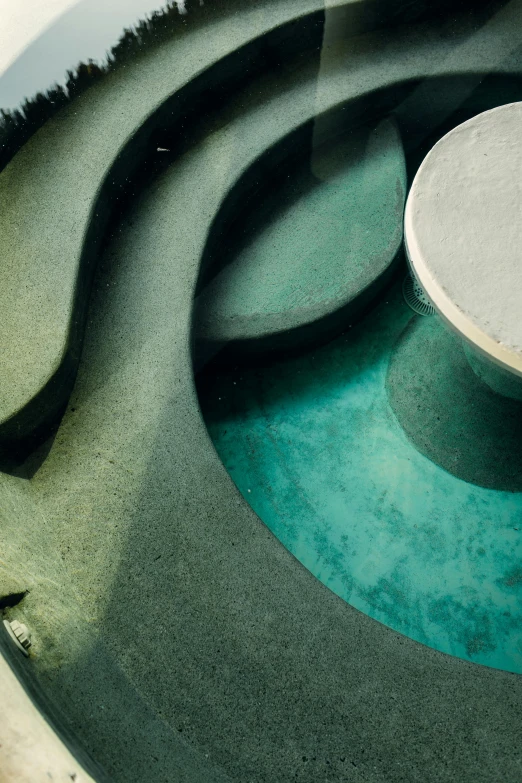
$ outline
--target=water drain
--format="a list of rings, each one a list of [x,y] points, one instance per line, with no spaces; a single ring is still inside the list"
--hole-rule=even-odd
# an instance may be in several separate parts
[[[426,316],[431,315],[435,313],[435,309],[418,283],[409,273],[405,278],[403,284],[403,294],[405,301],[410,308],[419,315]]]

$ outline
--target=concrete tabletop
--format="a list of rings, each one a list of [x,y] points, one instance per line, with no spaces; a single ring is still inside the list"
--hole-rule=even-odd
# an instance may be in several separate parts
[[[496,363],[518,375],[522,375],[522,321],[521,317],[522,291],[521,281],[522,261],[522,135],[522,102],[516,102],[486,111],[452,130],[435,145],[419,168],[409,195],[405,215],[405,240],[409,259],[415,274],[440,314],[463,338]]]

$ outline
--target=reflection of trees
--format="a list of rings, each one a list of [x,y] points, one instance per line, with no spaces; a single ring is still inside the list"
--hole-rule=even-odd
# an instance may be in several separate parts
[[[30,100],[26,99],[19,110],[8,112],[1,110],[0,115],[0,171],[10,159],[32,134],[36,130],[43,125],[46,120],[68,102],[68,94],[63,87],[56,85],[44,94],[40,93]]]
[[[173,29],[183,23],[177,4],[171,0],[162,11],[153,12],[151,16],[140,21],[131,29],[125,29],[117,44],[109,52],[105,63],[101,67],[91,60],[86,63],[80,63],[75,71],[68,71],[65,86],[55,85],[44,93],[38,93],[33,98],[25,100],[20,109],[9,111],[0,110],[0,169],[1,171],[17,151],[30,137],[39,128],[59,110],[101,78],[106,72],[115,70],[140,54],[145,48],[162,42],[172,34]]]
[[[211,8],[219,14],[220,2],[205,8],[203,0],[167,0],[167,5],[160,11],[156,11],[136,24],[133,28],[124,30],[118,42],[107,55],[105,63],[99,66],[91,60],[78,66],[75,71],[68,71],[65,87],[56,85],[44,93],[39,93],[30,100],[26,100],[19,110],[7,112],[0,109],[0,171],[30,136],[61,108],[83,92],[106,73],[123,66],[149,48],[161,43],[171,37],[174,31],[182,31],[185,25],[186,13],[190,11],[192,24],[199,12]],[[454,0],[397,0],[388,19],[389,23],[403,22],[445,13],[454,6]],[[459,8],[475,6],[477,0],[460,0]],[[505,5],[509,0],[492,0],[492,5]],[[377,0],[377,4],[388,5],[387,0]]]

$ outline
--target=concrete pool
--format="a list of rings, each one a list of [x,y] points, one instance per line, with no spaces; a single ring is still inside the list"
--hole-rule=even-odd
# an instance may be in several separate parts
[[[96,780],[159,781],[459,781],[519,780],[521,763],[518,738],[522,701],[520,671],[517,460],[474,461],[472,443],[454,444],[460,433],[429,370],[445,357],[465,393],[472,381],[437,317],[417,318],[402,301],[401,209],[415,168],[437,137],[466,117],[521,96],[520,2],[500,2],[449,13],[445,5],[281,1],[247,4],[232,2],[189,6],[169,27],[151,26],[153,41],[91,84],[33,133],[0,173],[2,383],[0,387],[0,603],[2,619],[26,623],[33,638],[28,659],[2,637],[2,653],[44,714]],[[493,398],[483,395],[480,421],[495,421]],[[516,430],[504,433],[499,454],[514,453]],[[433,437],[423,442],[420,412],[430,412]]]

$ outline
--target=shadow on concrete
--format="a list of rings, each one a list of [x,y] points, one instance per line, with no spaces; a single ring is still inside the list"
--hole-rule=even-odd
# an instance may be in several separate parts
[[[460,340],[446,329],[436,316],[426,318],[418,317],[413,320],[401,337],[391,357],[387,381],[387,387],[390,403],[402,427],[416,448],[435,463],[462,480],[488,488],[513,492],[522,492],[522,403],[498,395],[478,379],[468,363]]]

